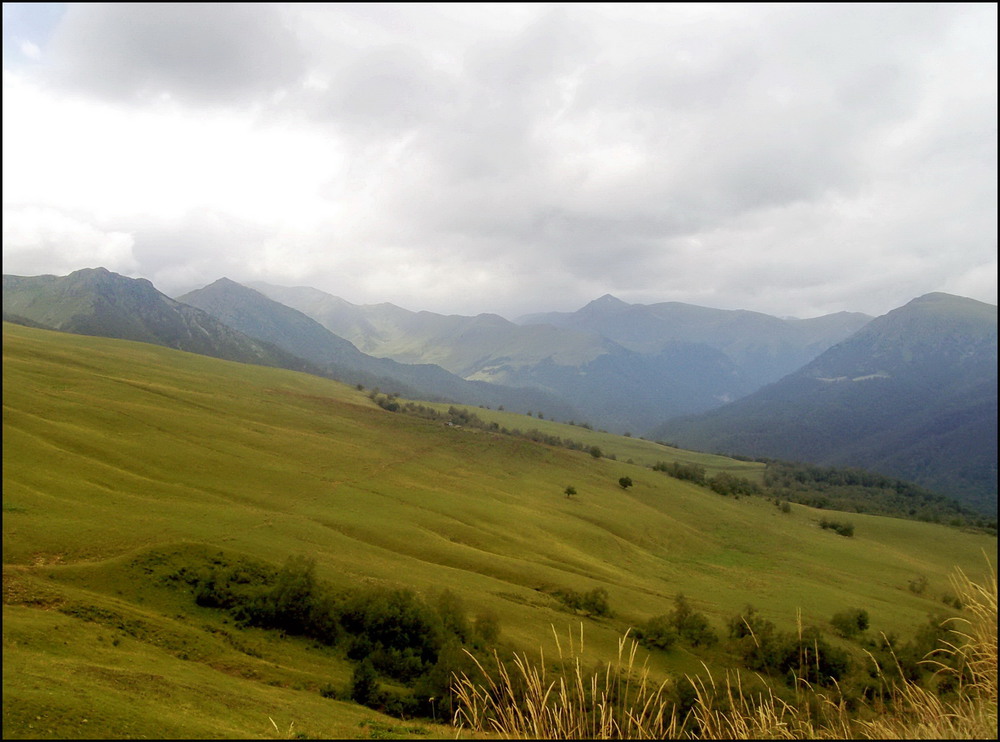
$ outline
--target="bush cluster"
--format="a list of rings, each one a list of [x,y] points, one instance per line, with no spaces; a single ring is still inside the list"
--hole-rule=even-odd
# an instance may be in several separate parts
[[[742,613],[731,618],[728,623],[730,643],[736,654],[747,668],[759,672],[784,676],[787,682],[794,685],[799,678],[815,685],[830,685],[841,679],[850,667],[849,656],[845,651],[829,644],[818,629],[814,627],[803,628],[799,634],[778,631],[773,623],[760,616],[752,606],[747,606]]]
[[[739,477],[726,472],[722,472],[708,480],[707,485],[714,491],[719,494],[727,496],[748,496],[761,494],[763,490],[759,485],[745,478]]]
[[[290,557],[281,569],[245,559],[228,561],[220,556],[196,573],[186,575],[199,605],[227,610],[239,624],[283,631],[289,634],[308,637],[323,644],[344,646],[347,657],[358,662],[348,695],[358,701],[396,714],[419,714],[430,698],[446,696],[453,670],[462,669],[467,656],[456,648],[483,649],[497,639],[500,624],[495,616],[484,612],[471,621],[459,596],[445,590],[430,603],[407,589],[359,588],[337,592],[316,578],[314,561],[303,557]],[[404,698],[379,690],[378,677],[386,677],[414,687],[416,692]],[[331,687],[323,687],[324,695],[335,696]]]
[[[675,478],[688,481],[704,485],[706,482],[706,471],[704,467],[694,464],[685,464],[678,462],[659,462],[652,467],[654,471],[661,471]]]
[[[820,527],[824,529],[829,529],[834,531],[840,535],[847,537],[853,537],[854,533],[854,527],[852,523],[835,521],[824,518],[820,521]]]
[[[772,495],[813,507],[851,512],[868,513],[976,527],[995,535],[997,530],[997,519],[979,514],[948,497],[928,491],[910,482],[855,468],[837,468],[787,462],[763,458],[757,460],[765,463],[764,484]]]
[[[645,645],[665,650],[681,639],[692,646],[714,646],[718,641],[718,637],[705,616],[692,608],[684,594],[678,594],[674,600],[674,608],[666,614],[655,616],[636,628],[636,637]]]
[[[839,612],[833,615],[831,619],[831,624],[840,635],[846,638],[851,638],[864,631],[869,627],[869,616],[866,610],[856,608]]]
[[[579,611],[591,616],[611,617],[613,612],[610,606],[608,592],[603,588],[595,588],[589,591],[581,593],[569,588],[559,588],[552,593],[559,601],[572,610]]]
[[[376,391],[369,394],[370,398],[382,408],[392,412],[400,412],[425,419],[441,421],[456,426],[472,428],[530,440],[538,443],[580,451],[587,451],[593,456],[599,457],[603,455],[597,446],[587,446],[582,442],[546,433],[534,428],[524,431],[518,428],[510,429],[501,426],[496,422],[486,422],[473,411],[452,405],[445,414],[431,407],[413,402],[400,402],[394,394],[384,395]],[[585,423],[579,426],[590,429]]]

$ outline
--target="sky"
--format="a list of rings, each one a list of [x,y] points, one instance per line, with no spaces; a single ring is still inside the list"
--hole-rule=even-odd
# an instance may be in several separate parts
[[[491,312],[513,319],[528,312],[572,311],[607,293],[631,303],[679,302],[805,318],[844,310],[880,315],[934,290],[997,304],[997,4],[985,4],[85,4],[3,3],[3,273],[21,275],[57,274],[98,266],[151,281],[172,297],[221,278],[317,288],[359,305],[389,301],[405,308],[466,315]]]

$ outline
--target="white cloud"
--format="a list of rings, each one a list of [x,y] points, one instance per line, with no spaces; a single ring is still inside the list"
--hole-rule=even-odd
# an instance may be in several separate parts
[[[926,291],[967,288],[971,297],[995,301],[996,226],[996,6],[568,5],[337,5],[71,6],[40,39],[38,64],[4,67],[4,208],[44,207],[54,214],[70,214],[104,232],[132,234],[138,274],[184,288],[220,277],[310,284],[357,302],[389,301],[438,311],[519,313],[576,307],[608,291],[631,301],[675,300],[801,316],[848,309],[880,314]],[[5,11],[5,34],[16,34],[23,15]]]
[[[132,252],[134,237],[128,233],[103,230],[87,222],[50,208],[40,207],[3,207],[3,270],[5,274],[30,275],[46,274],[63,275],[86,265],[99,265],[126,275],[134,274],[139,266]]]
[[[33,60],[38,60],[41,56],[41,49],[31,41],[25,40],[20,43],[20,52],[26,57]]]

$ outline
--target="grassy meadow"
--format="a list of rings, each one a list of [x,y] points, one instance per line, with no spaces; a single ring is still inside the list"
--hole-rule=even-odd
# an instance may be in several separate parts
[[[314,557],[318,577],[334,586],[406,587],[429,597],[447,589],[500,620],[502,648],[523,651],[551,645],[553,636],[584,633],[584,661],[610,660],[625,630],[667,610],[680,592],[722,632],[727,620],[749,603],[784,631],[801,622],[828,630],[833,613],[855,607],[869,611],[872,632],[910,636],[939,611],[956,568],[975,578],[995,562],[996,538],[935,524],[858,514],[846,516],[856,528],[850,539],[818,526],[829,513],[794,504],[786,514],[765,498],[728,498],[648,468],[658,461],[679,461],[750,477],[759,476],[762,465],[681,451],[653,443],[498,411],[474,410],[508,428],[544,430],[598,447],[618,460],[383,410],[361,390],[309,375],[217,360],[151,345],[51,332],[3,323],[3,734],[5,738],[237,737],[404,738],[455,736],[456,731],[427,720],[402,721],[319,692],[348,683],[352,666],[336,648],[259,629],[238,628],[220,611],[195,605],[190,593],[163,577],[177,566],[203,564],[217,554],[245,556],[279,567],[290,555]],[[677,648],[642,655],[654,675],[726,670],[724,657]],[[567,609],[552,592],[606,589],[613,616],[594,618]],[[927,582],[919,595],[908,587],[918,577]],[[617,484],[624,475],[635,483],[627,491]]]
[[[463,409],[475,414],[486,423],[494,423],[511,431],[518,430],[522,432],[537,430],[543,434],[581,443],[586,449],[596,445],[605,456],[618,461],[631,462],[647,467],[651,467],[661,462],[691,464],[703,467],[708,477],[725,472],[757,482],[762,480],[764,464],[757,462],[738,460],[722,456],[679,449],[665,444],[631,436],[618,435],[594,429],[584,422],[574,423],[559,422],[531,415],[524,415],[498,410],[460,405],[432,403],[426,405],[442,413],[453,407]]]

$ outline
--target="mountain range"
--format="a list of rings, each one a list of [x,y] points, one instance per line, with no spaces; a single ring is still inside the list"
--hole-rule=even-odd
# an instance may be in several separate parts
[[[347,341],[335,336],[301,313],[272,301],[257,292],[224,278],[191,294],[185,302],[162,295],[148,280],[128,278],[101,268],[79,270],[67,276],[3,276],[3,319],[73,333],[142,341],[234,361],[279,367],[325,376],[349,383],[381,388],[385,391],[435,401],[451,401],[477,405],[508,406],[516,412],[547,407],[560,416],[573,417],[574,408],[549,393],[533,389],[516,389],[464,380],[434,365],[409,365],[365,355]]]
[[[246,335],[221,322],[212,315],[162,294],[148,280],[127,278],[102,268],[80,270],[63,277],[48,275],[29,277],[3,275],[3,320],[72,333],[141,341],[227,360],[311,372],[320,371],[313,364],[277,346]]]
[[[607,294],[575,312],[536,314],[510,321],[494,314],[463,316],[409,311],[390,304],[356,305],[313,288],[237,283],[225,278],[172,300],[147,281],[123,277],[100,268],[81,270],[67,276],[3,276],[3,319],[64,331],[144,341],[227,359],[300,370],[419,399],[465,403],[596,425],[617,432],[633,432],[700,450],[866,468],[907,479],[989,512],[996,508],[996,306],[944,294],[929,294],[878,318],[848,311],[811,319],[785,319],[748,311],[719,310],[677,303],[629,304]]]
[[[409,363],[434,363],[466,379],[546,390],[569,401],[588,421],[616,432],[647,431],[671,417],[706,411],[743,396],[787,374],[860,328],[872,318],[860,313],[841,313],[811,320],[786,320],[752,312],[717,310],[681,304],[631,305],[608,295],[571,314],[531,315],[514,322],[489,313],[472,317],[408,311],[390,304],[355,305],[310,287],[289,288],[254,282],[251,286],[287,306],[298,309],[367,353]]]
[[[920,297],[872,322],[792,374],[740,400],[700,416],[670,420],[652,434],[698,450],[738,452],[744,455],[811,462],[824,465],[860,467],[896,476],[952,496],[987,513],[997,509],[997,306],[939,292]]]

